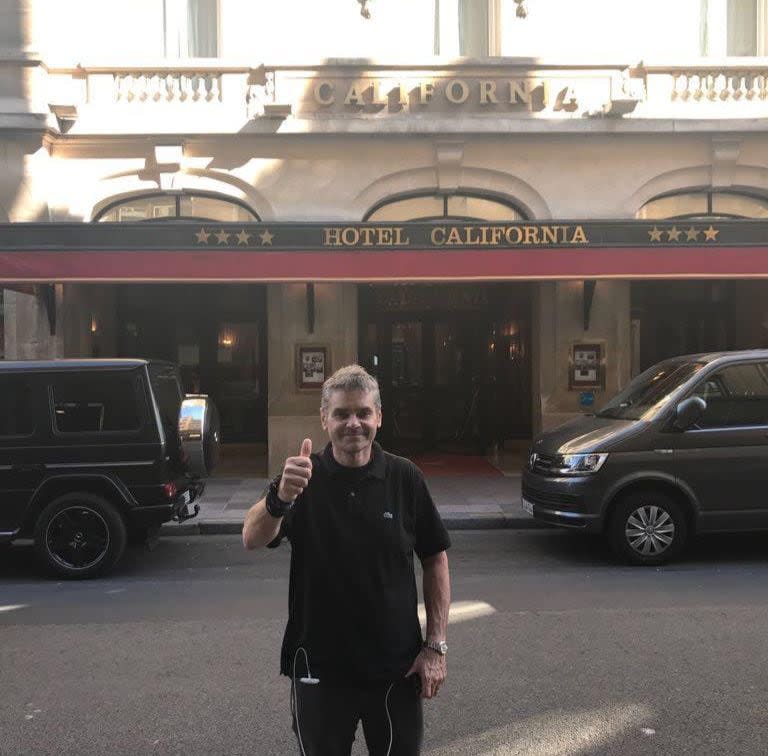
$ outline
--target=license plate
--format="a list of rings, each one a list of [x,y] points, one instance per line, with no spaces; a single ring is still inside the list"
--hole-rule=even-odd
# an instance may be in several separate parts
[[[533,515],[533,504],[530,502],[524,499],[522,499],[522,507],[524,511],[530,515]]]

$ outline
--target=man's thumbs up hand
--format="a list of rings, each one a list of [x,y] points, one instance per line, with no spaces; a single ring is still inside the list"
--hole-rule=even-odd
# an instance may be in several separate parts
[[[310,457],[312,446],[311,438],[304,438],[298,456],[287,458],[284,467],[278,491],[278,498],[285,502],[292,502],[301,494],[308,484],[312,474],[312,463]]]

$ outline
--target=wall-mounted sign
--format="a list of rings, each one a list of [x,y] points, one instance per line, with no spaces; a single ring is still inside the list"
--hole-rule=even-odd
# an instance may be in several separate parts
[[[433,105],[458,106],[468,104],[483,108],[522,110],[537,112],[545,110],[573,112],[579,107],[573,81],[559,77],[544,78],[532,77],[479,78],[437,76],[420,79],[411,78],[404,80],[364,77],[357,79],[319,79],[312,89],[314,105],[326,108],[342,106],[348,109],[375,109],[388,111],[415,110]]]
[[[592,343],[573,343],[569,369],[569,386],[570,390],[605,389],[604,369],[601,345]]]
[[[327,347],[323,346],[298,346],[298,383],[300,389],[320,389],[328,376],[329,367],[327,357]]]

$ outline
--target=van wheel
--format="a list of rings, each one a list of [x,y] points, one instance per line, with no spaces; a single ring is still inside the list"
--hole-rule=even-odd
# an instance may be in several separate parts
[[[672,560],[683,550],[688,538],[688,525],[682,509],[676,501],[662,492],[650,491],[631,493],[618,503],[611,517],[608,532],[608,538],[613,549],[619,557],[636,565],[660,565]]]
[[[35,524],[34,537],[36,553],[49,572],[54,576],[67,579],[85,579],[102,575],[109,571],[121,557],[125,549],[127,536],[125,523],[114,505],[101,496],[85,492],[76,492],[61,496],[46,506]]]

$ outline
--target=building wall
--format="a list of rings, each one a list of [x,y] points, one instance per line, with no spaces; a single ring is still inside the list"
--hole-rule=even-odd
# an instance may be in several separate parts
[[[189,189],[216,192],[244,201],[265,221],[360,220],[371,207],[389,196],[422,190],[490,192],[517,203],[532,219],[633,218],[644,202],[658,194],[691,187],[716,187],[768,194],[768,156],[764,146],[765,60],[710,61],[704,74],[697,64],[701,4],[690,0],[674,5],[656,0],[628,11],[610,0],[591,3],[529,1],[528,21],[502,15],[498,53],[561,55],[561,64],[516,59],[435,60],[433,4],[396,0],[371,3],[372,20],[362,19],[353,0],[301,0],[287,5],[220,0],[220,60],[162,61],[163,35],[158,2],[139,0],[130,4],[84,0],[9,0],[0,7],[0,221],[90,221],[107,202],[139,192]],[[539,282],[534,327],[536,415],[542,428],[579,411],[578,393],[567,389],[568,355],[573,342],[594,339],[606,347],[606,392],[617,390],[629,377],[629,283],[598,282],[588,332],[583,328],[579,282]],[[269,285],[270,466],[294,448],[305,431],[318,440],[317,395],[298,392],[294,374],[296,344],[321,339],[330,346],[334,366],[354,360],[357,352],[355,286],[318,285],[316,334],[307,334],[303,286]],[[323,76],[372,79],[385,75],[432,81],[439,77],[541,76],[540,67],[584,92],[572,112],[484,110],[476,105],[416,104],[397,114],[363,109],[331,112],[311,104],[313,87]],[[5,295],[5,356],[81,356],[115,349],[108,287],[57,286],[57,332],[51,335],[41,298],[16,292]],[[666,69],[635,65],[639,58],[674,52],[680,60]],[[178,146],[181,157],[172,163],[157,163],[157,146]],[[371,57],[399,64],[393,72],[376,68]],[[582,65],[587,47],[594,65],[567,67],[569,54]],[[305,71],[277,65],[288,60],[310,67]],[[607,54],[623,58],[625,63],[605,65]],[[357,56],[320,67],[318,60]],[[267,105],[290,110],[270,116]],[[212,89],[193,89],[208,80]]]
[[[320,391],[315,389],[300,389],[297,373],[297,350],[300,345],[327,346],[330,371],[356,361],[358,344],[357,318],[357,287],[353,284],[315,284],[315,315],[313,332],[309,331],[306,285],[302,284],[276,284],[268,287],[268,366],[269,370],[268,393],[269,401],[268,424],[268,467],[270,475],[278,474],[286,457],[298,454],[303,438],[312,438],[314,450],[321,449],[328,440],[322,428],[319,415]]]
[[[185,138],[183,163],[161,173],[147,168],[154,145],[167,141],[161,137],[52,146],[50,161],[23,163],[25,180],[46,186],[45,205],[51,204],[52,219],[89,221],[101,206],[117,197],[165,188],[215,191],[245,201],[264,221],[341,220],[359,221],[376,202],[393,195],[445,186],[448,167],[441,157],[443,137],[394,137],[383,129],[377,136],[330,136],[322,140],[298,136],[282,143],[260,137],[232,139],[228,137]],[[460,155],[450,186],[451,190],[493,192],[518,203],[532,219],[588,219],[633,218],[644,202],[659,194],[679,189],[714,186],[768,192],[768,164],[759,134],[730,135],[728,144],[737,159],[725,161],[718,158],[721,141],[711,134],[610,136],[599,133],[573,136],[514,135],[503,138],[468,136],[450,141]],[[33,199],[18,200],[13,220],[32,220],[37,218]],[[2,179],[8,195],[18,181],[7,173]]]
[[[630,378],[630,283],[625,281],[598,281],[595,288],[588,329],[584,328],[583,281],[540,283],[535,308],[535,337],[537,341],[538,389],[534,391],[534,417],[537,421],[536,430],[545,430],[560,424],[579,413],[593,410],[580,405],[580,390],[569,389],[569,371],[573,344],[600,344],[604,361],[605,389],[594,391],[595,402],[598,406],[623,387]]]

